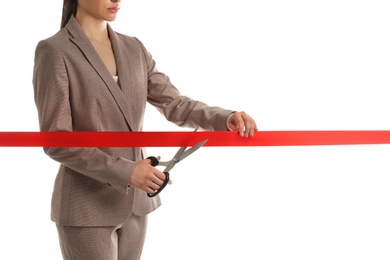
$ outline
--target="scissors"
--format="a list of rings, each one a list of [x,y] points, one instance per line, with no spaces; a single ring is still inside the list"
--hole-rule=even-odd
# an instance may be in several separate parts
[[[187,150],[187,146],[181,147],[174,156],[171,160],[162,162],[163,161],[159,161],[156,157],[152,156],[147,157],[147,159],[150,159],[152,163],[150,164],[153,166],[166,166],[166,167],[163,172],[164,173],[166,177],[163,184],[162,185],[155,193],[151,194],[147,193],[148,197],[153,197],[157,195],[165,188],[169,181],[169,172],[175,165],[194,152],[204,145],[208,140],[207,138],[188,149]]]

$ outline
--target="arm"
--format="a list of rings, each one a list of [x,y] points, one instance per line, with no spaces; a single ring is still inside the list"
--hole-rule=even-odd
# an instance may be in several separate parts
[[[171,83],[169,77],[156,69],[156,64],[151,55],[146,49],[140,41],[140,44],[143,50],[147,66],[148,84],[148,101],[154,106],[171,122],[183,127],[188,127],[195,128],[199,126],[206,130],[216,130],[223,131],[227,130],[234,131],[239,131],[240,135],[245,137],[252,136],[257,129],[255,121],[248,115],[244,112],[238,112],[231,110],[211,106],[199,101],[193,100],[188,97],[181,95],[177,88]]]
[[[168,76],[158,71],[156,67],[156,64],[151,55],[140,41],[139,43],[143,51],[146,65],[148,86],[148,102],[154,106],[160,113],[164,115],[167,120],[176,124],[181,127],[186,127],[195,128],[199,126],[204,129],[213,131],[214,130],[224,131],[228,130],[226,123],[227,117],[234,111],[214,106],[210,106],[204,103],[180,94],[178,90],[170,81]]]

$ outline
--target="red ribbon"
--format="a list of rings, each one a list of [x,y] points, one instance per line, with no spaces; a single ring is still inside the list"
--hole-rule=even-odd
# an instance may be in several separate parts
[[[343,131],[338,131],[257,131],[253,137],[246,138],[240,137],[237,132],[220,131],[180,132],[0,132],[0,146],[7,147],[163,147],[186,146],[192,146],[201,141],[208,139],[204,146],[294,146],[317,145],[351,145],[374,144],[390,144],[390,130],[375,130],[365,131],[361,130]]]

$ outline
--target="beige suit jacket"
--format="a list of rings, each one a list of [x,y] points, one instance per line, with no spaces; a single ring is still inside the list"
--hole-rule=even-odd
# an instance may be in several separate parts
[[[233,111],[211,106],[184,96],[172,85],[168,77],[156,69],[155,61],[139,39],[115,32],[108,24],[108,31],[116,61],[119,80],[117,84],[100,58],[76,19],[72,17],[67,26],[51,37],[39,42],[36,48],[33,75],[34,96],[38,112],[41,131],[142,131],[142,126],[146,102],[152,104],[170,121],[180,126],[191,127],[199,126],[206,130],[226,130],[226,117]],[[156,209],[161,203],[159,197],[149,198],[144,191],[131,187],[127,187],[136,162],[144,157],[141,148],[52,148],[44,148],[45,153],[60,164],[53,191],[51,216],[52,220],[61,225],[82,226],[108,226],[120,224],[127,220],[132,213],[142,216]]]

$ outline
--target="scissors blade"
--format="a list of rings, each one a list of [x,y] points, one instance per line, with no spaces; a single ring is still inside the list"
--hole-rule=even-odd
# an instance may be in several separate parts
[[[178,150],[174,156],[170,161],[162,162],[160,160],[159,165],[162,166],[166,166],[166,169],[165,167],[164,172],[169,172],[177,163],[185,158],[197,150],[202,146],[209,140],[207,139],[193,146],[187,150],[187,146],[182,147]],[[195,133],[198,129],[198,126],[194,131]]]
[[[186,150],[187,147],[181,147],[177,152],[173,158],[172,160],[164,162],[160,162],[159,165],[163,166],[167,166],[166,167],[164,170],[164,172],[169,172],[176,164],[182,160],[187,157],[194,152],[204,145],[208,140],[208,138]]]
[[[168,171],[173,168],[173,167],[177,162],[175,158],[176,158],[188,147],[181,147],[176,153],[175,155],[171,160],[167,161],[160,161],[158,162],[158,166],[166,166],[165,170],[163,171]]]
[[[172,159],[166,163],[166,169],[165,167],[164,172],[168,172],[173,168],[176,163],[178,163],[178,162],[177,158],[184,152],[187,147],[181,147],[176,153]]]
[[[202,141],[188,149],[182,152],[180,156],[180,153],[178,153],[178,159],[175,155],[177,162],[178,162],[184,159],[190,155],[204,145],[208,140],[209,139],[206,139]]]

